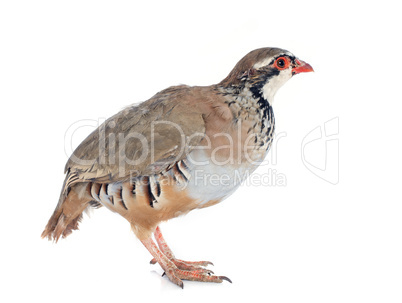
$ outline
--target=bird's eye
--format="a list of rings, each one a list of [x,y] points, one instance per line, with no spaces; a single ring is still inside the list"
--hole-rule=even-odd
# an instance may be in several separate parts
[[[285,65],[285,60],[284,59],[281,59],[277,60],[277,63],[278,67],[283,68]]]
[[[288,68],[290,63],[288,58],[286,57],[280,57],[275,60],[274,65],[278,70],[283,70],[287,68]]]

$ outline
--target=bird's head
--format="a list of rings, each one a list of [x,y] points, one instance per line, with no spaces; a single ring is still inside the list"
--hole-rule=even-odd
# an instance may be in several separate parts
[[[229,88],[230,87],[247,88],[253,93],[254,97],[261,97],[270,102],[272,102],[275,94],[280,87],[294,75],[305,72],[312,72],[313,68],[307,63],[299,59],[288,51],[277,48],[262,48],[251,51],[239,61],[231,72],[219,85]]]

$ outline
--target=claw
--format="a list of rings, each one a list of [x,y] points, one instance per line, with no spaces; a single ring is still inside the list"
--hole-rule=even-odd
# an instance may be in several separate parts
[[[218,276],[219,279],[227,281],[231,283],[233,282],[227,277],[225,276]]]
[[[150,262],[150,264],[154,265],[155,264],[157,263],[156,259],[154,257]]]

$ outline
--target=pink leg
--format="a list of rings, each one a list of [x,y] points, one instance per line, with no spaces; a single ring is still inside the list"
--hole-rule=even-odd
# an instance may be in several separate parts
[[[142,241],[142,242],[154,258],[160,265],[167,275],[170,280],[174,283],[182,288],[184,287],[183,283],[174,273],[175,268],[177,269],[173,262],[170,261],[157,247],[153,241],[151,237],[147,239]]]
[[[154,234],[156,241],[157,242],[160,249],[166,257],[170,259],[178,268],[185,270],[197,271],[198,270],[200,272],[209,273],[213,274],[213,272],[204,268],[200,267],[203,266],[213,265],[213,263],[208,261],[184,261],[176,258],[164,239],[160,229],[158,225],[154,233]],[[151,264],[155,264],[156,260],[154,258],[152,261],[151,259]]]
[[[224,280],[231,282],[231,280],[224,276],[216,276],[212,275],[205,269],[198,266],[192,265],[188,265],[185,261],[176,262],[182,266],[187,268],[191,267],[193,269],[185,269],[178,266],[159,249],[151,238],[146,239],[142,241],[142,242],[154,258],[155,262],[159,263],[165,273],[172,282],[179,286],[183,288],[183,284],[182,280],[188,280],[206,282],[211,282],[220,283]],[[171,249],[166,250],[169,255],[174,257],[170,250]],[[202,263],[200,262],[190,262],[193,263]],[[165,249],[169,249],[165,243],[166,246]],[[160,240],[164,241],[162,237]]]

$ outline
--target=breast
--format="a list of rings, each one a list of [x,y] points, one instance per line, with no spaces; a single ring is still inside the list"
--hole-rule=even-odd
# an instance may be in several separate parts
[[[250,163],[244,162],[240,164],[238,163],[229,163],[223,164],[213,158],[206,152],[202,150],[196,150],[190,154],[186,161],[190,175],[186,187],[187,192],[191,198],[197,201],[199,209],[201,208],[218,203],[228,197],[236,191],[244,180],[255,170],[258,164],[251,165]]]

